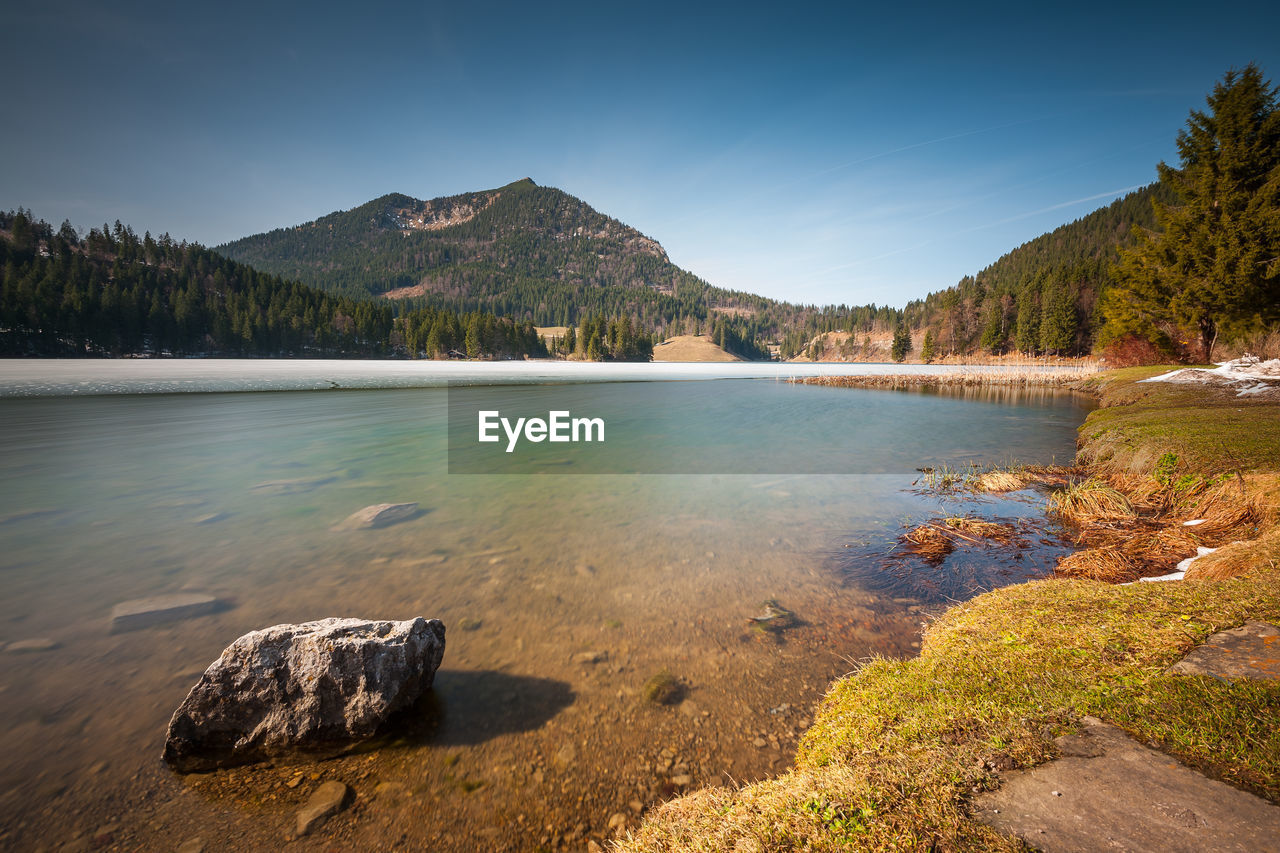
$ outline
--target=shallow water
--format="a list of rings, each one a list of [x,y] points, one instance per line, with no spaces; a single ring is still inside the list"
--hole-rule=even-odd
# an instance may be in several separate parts
[[[23,850],[75,844],[166,850],[198,835],[215,849],[257,849],[284,841],[299,805],[320,778],[339,778],[356,790],[355,804],[298,848],[577,849],[608,835],[611,815],[633,826],[640,812],[679,790],[780,773],[828,682],[870,654],[911,655],[927,597],[849,580],[848,543],[891,539],[903,524],[946,509],[908,489],[920,465],[1068,460],[1088,402],[1060,392],[969,391],[947,394],[832,389],[747,379],[709,382],[633,382],[500,388],[0,398],[0,644],[38,636],[57,643],[51,650],[0,654],[0,846]],[[267,625],[335,616],[398,618],[440,617],[450,629],[434,695],[396,740],[331,761],[295,767],[253,767],[181,779],[158,760],[167,718],[208,663],[238,635]],[[542,412],[553,406],[609,415],[605,453],[590,460],[576,447],[500,460],[483,476],[448,473],[475,449],[449,444],[449,413],[482,398]],[[214,614],[123,633],[109,632],[109,611],[122,600],[185,590],[210,593],[226,604]],[[336,533],[330,528],[363,505],[418,501],[422,515],[385,529]],[[749,619],[771,597],[795,611],[803,624],[778,636],[751,631]],[[670,707],[645,704],[643,682],[664,668],[682,681],[683,701]],[[1011,499],[983,505],[991,515],[1035,515],[1035,503]]]

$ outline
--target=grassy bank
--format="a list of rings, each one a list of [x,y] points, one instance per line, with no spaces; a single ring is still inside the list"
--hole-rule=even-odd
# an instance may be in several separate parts
[[[1131,516],[1091,521],[1118,530],[1152,516],[1176,524],[1211,495],[1227,495],[1257,510],[1253,520],[1230,531],[1250,530],[1250,539],[1199,561],[1193,569],[1233,551],[1228,571],[1200,573],[1205,579],[1123,586],[1091,580],[1060,578],[1003,588],[953,607],[926,629],[920,656],[906,661],[875,659],[832,685],[788,775],[736,789],[706,789],[672,801],[656,810],[622,850],[772,851],[777,850],[1021,850],[1022,844],[970,819],[969,797],[998,784],[996,772],[1035,764],[1054,758],[1053,740],[1092,713],[1217,778],[1280,802],[1280,685],[1164,675],[1165,670],[1209,634],[1250,620],[1280,621],[1280,527],[1274,523],[1280,466],[1280,404],[1235,396],[1229,390],[1136,382],[1159,371],[1150,368],[1111,372],[1086,381],[1103,403],[1081,427],[1080,476],[1114,490],[1135,509]]]

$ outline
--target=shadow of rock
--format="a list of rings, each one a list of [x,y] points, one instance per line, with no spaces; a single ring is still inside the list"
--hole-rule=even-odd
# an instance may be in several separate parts
[[[441,669],[436,674],[433,688],[425,693],[414,705],[390,717],[382,727],[381,734],[369,747],[401,745],[476,745],[503,734],[530,731],[541,727],[577,698],[568,683],[556,680],[491,671],[462,671]]]

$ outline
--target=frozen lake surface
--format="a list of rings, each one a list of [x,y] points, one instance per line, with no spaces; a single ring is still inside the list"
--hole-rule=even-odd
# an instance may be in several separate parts
[[[995,373],[1014,369],[1002,366],[757,362],[717,363],[601,363],[542,360],[478,362],[469,361],[230,359],[0,359],[0,397],[195,392],[276,391],[437,387],[455,383],[486,384],[531,384],[557,382],[698,380],[763,378],[768,379],[833,375],[933,374],[989,371]]]

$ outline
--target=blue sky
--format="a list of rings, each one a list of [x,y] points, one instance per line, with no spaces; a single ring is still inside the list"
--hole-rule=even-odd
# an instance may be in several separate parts
[[[546,3],[287,4],[21,3],[5,0],[0,47],[9,62],[0,95],[8,121],[0,140],[0,208],[29,207],[40,217],[85,227],[110,220],[209,244],[304,221],[394,191],[425,198],[499,186],[524,176],[567,191],[662,242],[675,262],[716,284],[800,302],[901,304],[980,270],[1004,252],[1154,179],[1157,160],[1176,161],[1175,134],[1226,69],[1256,61],[1273,80],[1280,80],[1280,12],[1265,5],[1229,4],[1193,11],[1175,4],[973,5],[952,4]]]

